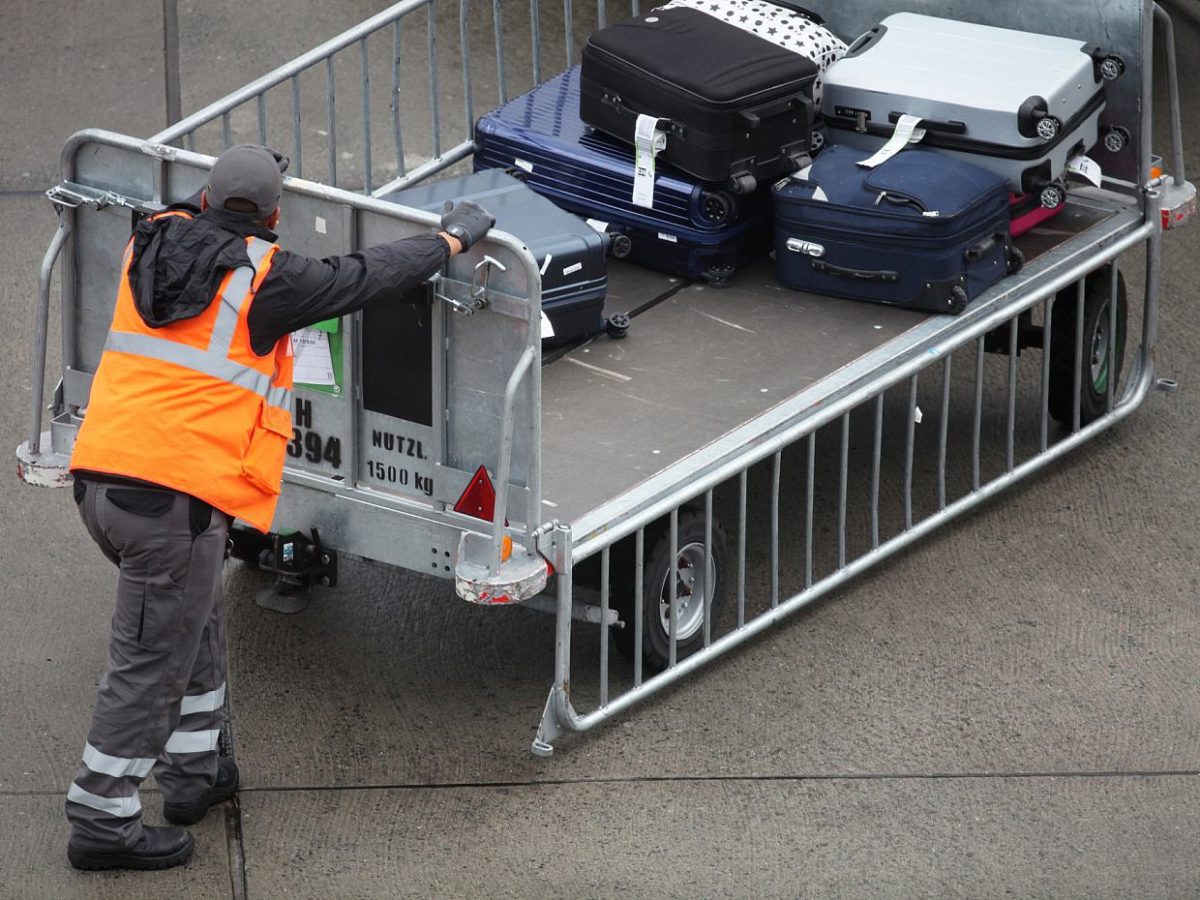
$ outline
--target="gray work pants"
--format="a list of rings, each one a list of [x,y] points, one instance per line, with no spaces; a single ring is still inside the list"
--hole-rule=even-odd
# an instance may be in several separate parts
[[[83,522],[103,553],[119,567],[115,613],[112,620],[107,669],[102,677],[81,764],[67,795],[66,810],[74,842],[130,847],[137,842],[143,829],[138,785],[152,770],[165,801],[177,803],[195,802],[214,784],[217,773],[217,746],[227,686],[221,574],[229,525],[228,516],[190,497],[173,491],[77,479],[75,493]]]

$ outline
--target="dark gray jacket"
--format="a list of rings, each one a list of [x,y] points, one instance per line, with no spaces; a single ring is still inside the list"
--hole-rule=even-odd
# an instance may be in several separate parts
[[[317,259],[279,249],[251,307],[248,319],[252,350],[265,356],[284,335],[323,320],[350,313],[371,303],[398,297],[436,272],[450,256],[447,242],[432,232],[373,247],[354,254]],[[211,208],[200,213],[197,196],[172,207],[194,213],[194,220],[173,216],[139,222],[135,229],[129,281],[139,313],[151,328],[199,315],[210,304],[227,269],[250,264],[243,239],[250,234],[274,242],[278,236],[245,216]]]

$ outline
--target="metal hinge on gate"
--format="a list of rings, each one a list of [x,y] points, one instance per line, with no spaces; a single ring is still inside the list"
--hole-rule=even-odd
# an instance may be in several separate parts
[[[490,256],[485,256],[475,265],[469,290],[469,300],[464,301],[450,296],[442,287],[452,282],[437,275],[434,280],[434,294],[436,298],[446,303],[456,312],[469,316],[485,308],[489,302],[487,296],[490,274],[493,267],[503,272],[507,269],[502,263]]]
[[[59,209],[74,209],[85,206],[99,210],[112,206],[124,207],[145,214],[149,214],[162,211],[166,207],[161,204],[145,201],[131,199],[112,191],[100,190],[69,182],[63,182],[48,190],[44,196]]]

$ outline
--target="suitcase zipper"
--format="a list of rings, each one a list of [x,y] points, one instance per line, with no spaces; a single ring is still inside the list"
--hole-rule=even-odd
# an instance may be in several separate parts
[[[936,211],[929,211],[925,205],[916,197],[894,191],[880,190],[874,204],[877,208],[885,200],[896,205],[912,206],[926,216],[931,217],[937,217],[941,214]]]
[[[993,142],[975,141],[971,139],[934,131],[928,131],[920,146],[971,153],[979,155],[1022,161],[1040,159],[1073,135],[1079,126],[1105,105],[1105,94],[1102,90],[1093,95],[1092,99],[1062,126],[1056,139],[1035,146],[1015,147]],[[857,120],[849,117],[825,114],[826,123],[832,127],[843,130],[857,131]],[[890,137],[895,129],[891,126],[866,122],[865,133],[878,137]]]

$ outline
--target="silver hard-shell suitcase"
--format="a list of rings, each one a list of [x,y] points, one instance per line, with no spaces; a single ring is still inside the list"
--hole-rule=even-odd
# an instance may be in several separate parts
[[[1081,40],[1005,29],[910,13],[896,13],[859,38],[825,74],[824,113],[830,141],[868,149],[880,148],[892,135],[902,114],[919,117],[926,133],[919,146],[956,156],[1008,177],[1015,193],[1040,192],[1043,204],[1054,208],[1066,198],[1065,175],[1069,159],[1094,147],[1103,135],[1108,150],[1120,150],[1129,134],[1119,127],[1099,124],[1105,108],[1105,83],[1124,72],[1123,60]]]

